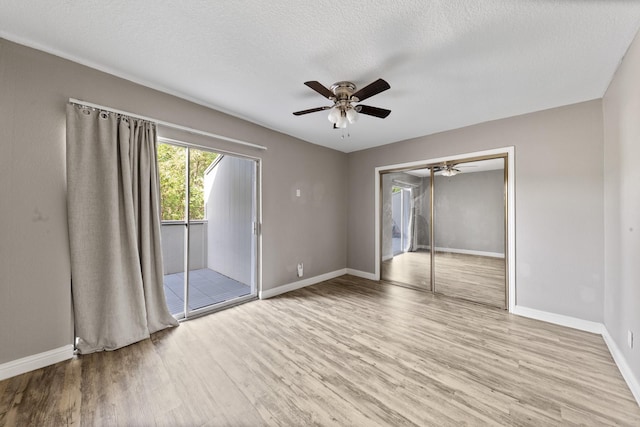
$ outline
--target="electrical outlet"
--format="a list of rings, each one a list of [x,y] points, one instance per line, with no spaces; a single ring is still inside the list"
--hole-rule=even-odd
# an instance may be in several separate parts
[[[303,277],[303,263],[301,262],[302,263],[298,263],[297,268],[297,273],[298,277]]]
[[[628,344],[629,348],[633,349],[633,332],[630,330],[628,330]]]

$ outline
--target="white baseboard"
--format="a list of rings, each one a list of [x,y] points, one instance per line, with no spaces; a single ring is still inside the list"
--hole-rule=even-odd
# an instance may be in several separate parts
[[[0,366],[0,381],[12,377],[64,361],[72,358],[74,354],[74,346],[70,344],[65,346],[5,363]]]
[[[640,404],[640,381],[635,377],[623,354],[605,327],[604,326],[602,335],[617,366],[631,391],[639,406]]]
[[[318,283],[347,274],[347,269],[341,269],[335,271],[312,277],[295,282],[275,287],[275,288],[264,290],[259,293],[259,299],[267,299],[272,297]]]
[[[348,268],[346,270],[346,274],[348,274],[362,278],[372,280],[377,280],[376,274]]]
[[[497,258],[505,258],[505,254],[501,253],[485,251],[472,250],[451,248],[440,247],[436,247],[436,251],[439,252],[455,253],[481,256]],[[430,245],[417,245],[417,249],[430,250]]]
[[[480,256],[498,258],[505,258],[504,253],[500,253],[484,251],[473,250],[461,249],[451,248],[437,247],[436,245],[436,252],[443,252],[474,255]]]
[[[595,322],[552,313],[521,306],[516,306],[512,312],[514,314],[563,326],[588,332],[599,334],[602,336],[620,372],[639,406],[640,406],[640,381],[634,375],[623,354],[609,333],[606,327],[603,323]]]
[[[600,323],[567,316],[516,305],[511,313],[521,316],[543,321],[584,331],[598,334],[602,334],[604,330],[604,325]]]

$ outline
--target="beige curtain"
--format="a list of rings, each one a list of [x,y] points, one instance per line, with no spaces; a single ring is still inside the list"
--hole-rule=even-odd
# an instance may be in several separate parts
[[[147,338],[154,332],[178,324],[169,312],[164,297],[160,223],[159,183],[156,154],[156,131],[153,123],[75,105],[67,104],[67,200],[71,259],[72,289],[77,347],[82,354],[105,350],[113,350]]]

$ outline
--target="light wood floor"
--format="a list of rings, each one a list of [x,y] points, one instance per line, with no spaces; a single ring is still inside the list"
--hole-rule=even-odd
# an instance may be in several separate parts
[[[59,425],[162,426],[228,425],[232,426],[381,425],[507,425],[511,426],[580,425],[640,425],[640,411],[600,336],[511,315],[505,311],[406,288],[345,276],[268,300],[253,302],[187,322],[145,341],[114,352],[92,354],[0,382],[0,425],[41,426]]]
[[[413,252],[406,252],[395,256],[381,263],[381,279],[408,285],[425,290],[431,290],[430,263],[430,252],[425,250],[420,250]]]
[[[506,308],[505,281],[505,260],[498,258],[464,254],[436,252],[435,261],[435,292],[501,308]],[[381,263],[381,279],[426,290],[431,290],[430,263],[430,251],[421,250],[413,252],[406,252]]]

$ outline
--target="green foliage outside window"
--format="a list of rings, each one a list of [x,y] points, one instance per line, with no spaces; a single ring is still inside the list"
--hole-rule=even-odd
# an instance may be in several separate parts
[[[160,184],[162,220],[184,220],[186,184],[185,186],[186,156],[186,148],[167,144],[160,143],[157,150]],[[190,220],[204,220],[204,172],[218,156],[219,154],[190,148]]]

